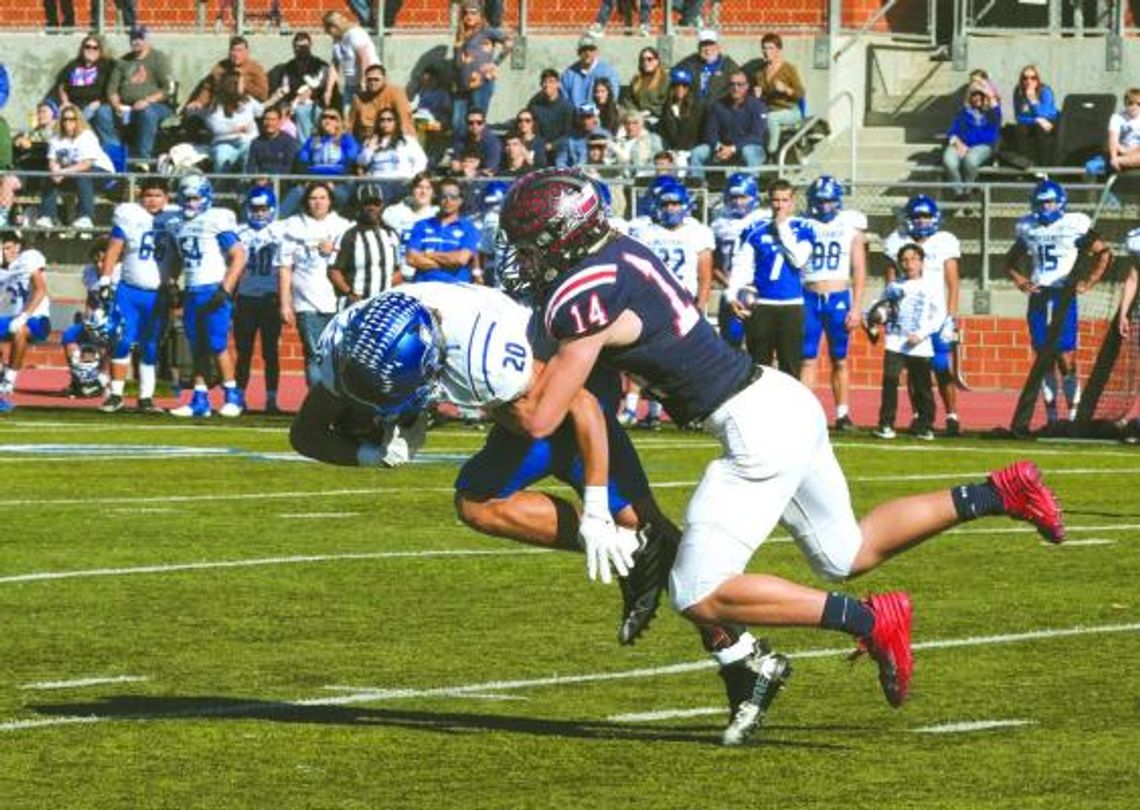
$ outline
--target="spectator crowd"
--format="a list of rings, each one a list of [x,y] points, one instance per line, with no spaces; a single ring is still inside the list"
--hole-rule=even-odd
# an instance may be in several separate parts
[[[129,51],[116,58],[101,35],[83,36],[77,54],[56,73],[27,130],[13,135],[0,118],[0,169],[15,170],[0,179],[0,225],[107,232],[95,205],[101,195],[122,194],[114,174],[201,171],[214,176],[209,203],[237,200],[242,210],[245,278],[221,290],[237,303],[237,388],[247,386],[254,332],[275,345],[283,324],[298,329],[310,365],[321,330],[338,308],[398,284],[427,278],[502,284],[503,256],[496,244],[498,208],[509,180],[545,167],[581,167],[594,178],[622,180],[608,200],[614,217],[653,219],[655,208],[675,202],[659,195],[661,176],[681,178],[682,187],[726,188],[722,216],[733,219],[734,196],[755,199],[748,216],[761,209],[754,177],[806,118],[805,84],[797,68],[783,58],[783,40],[773,32],[761,37],[759,59],[739,60],[727,52],[714,28],[698,30],[696,51],[667,66],[655,46],[641,46],[634,75],[624,79],[601,52],[612,3],[602,3],[594,26],[577,40],[577,58],[569,65],[541,69],[534,95],[499,126],[489,117],[502,65],[516,47],[515,33],[501,26],[501,7],[461,0],[451,60],[422,67],[411,93],[390,79],[367,30],[337,10],[322,16],[331,49],[323,59],[310,32],[292,34],[292,58],[266,68],[243,36],[230,37],[226,53],[180,99],[167,54],[155,47],[145,24],[128,29]],[[1002,139],[1003,114],[1000,90],[984,71],[975,71],[949,129],[942,163],[956,195],[965,197]],[[1059,116],[1057,98],[1032,64],[1021,70],[1011,100],[1010,149],[1030,165],[1050,164]],[[1129,90],[1108,134],[1106,159],[1114,171],[1140,166],[1140,90]],[[800,323],[792,319],[789,335],[761,337],[749,332],[747,345],[756,358],[801,373]],[[732,293],[720,319],[747,322],[757,310],[737,298],[746,282],[732,283],[731,250],[717,242],[716,276]],[[917,286],[928,248],[918,236],[898,246],[899,289]],[[896,381],[902,366],[921,376],[923,350],[915,355],[908,336],[891,350],[906,360],[887,363]],[[926,338],[944,326],[934,315],[913,310],[913,294],[904,313]],[[837,249],[864,273],[856,226]],[[269,409],[276,409],[277,353],[265,353]],[[773,222],[783,222],[791,188],[772,188]],[[834,379],[838,426],[849,424],[845,382]],[[933,399],[919,392],[920,429],[925,436],[933,422]],[[828,330],[833,360],[842,372],[846,339]],[[164,206],[183,205],[184,190],[164,186]],[[736,194],[726,178],[753,177],[752,192]],[[958,428],[955,404],[940,377],[951,430]],[[809,243],[811,225],[794,225],[789,239]],[[105,256],[93,264],[101,277],[113,277]],[[176,235],[167,252],[188,263]],[[742,243],[762,265],[764,247]],[[373,10],[364,4],[355,12],[366,26]],[[861,279],[849,311],[860,312]],[[640,4],[640,23],[644,34],[649,3]],[[67,354],[73,371],[78,365],[74,341]],[[114,221],[110,237],[129,240]],[[846,332],[861,324],[842,317]],[[831,221],[816,210],[807,220]],[[822,283],[823,299],[837,289]],[[76,377],[72,392],[88,390]],[[85,318],[100,307],[90,299]],[[887,407],[882,428],[895,418]],[[203,415],[200,401],[190,415]]]

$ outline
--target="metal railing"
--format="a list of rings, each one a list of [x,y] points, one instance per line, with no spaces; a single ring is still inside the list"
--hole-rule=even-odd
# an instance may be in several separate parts
[[[855,124],[855,97],[851,91],[841,91],[829,99],[823,116],[813,115],[806,119],[801,126],[781,148],[778,154],[777,165],[779,173],[783,173],[787,165],[786,161],[790,150],[806,139],[818,125],[828,123],[828,115],[838,101],[847,100],[849,117],[845,131],[850,140],[849,149],[849,168],[847,177],[854,181],[857,175],[857,136],[858,128]],[[831,127],[828,138],[834,137],[837,128]]]

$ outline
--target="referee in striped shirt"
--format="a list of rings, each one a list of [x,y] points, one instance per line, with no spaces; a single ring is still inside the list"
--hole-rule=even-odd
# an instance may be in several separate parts
[[[382,188],[375,183],[359,183],[354,192],[356,223],[343,234],[335,261],[328,269],[329,278],[340,300],[340,310],[350,306],[358,301],[372,297],[403,282],[399,267],[399,234],[381,221],[384,202]]]

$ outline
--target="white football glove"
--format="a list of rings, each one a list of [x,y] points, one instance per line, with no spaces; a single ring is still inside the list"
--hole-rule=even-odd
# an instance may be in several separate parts
[[[584,495],[584,509],[579,528],[580,539],[586,554],[588,578],[594,582],[600,578],[603,584],[610,584],[612,580],[611,567],[621,577],[627,576],[634,563],[633,556],[638,548],[636,532],[616,527],[608,510],[608,495],[605,487],[586,487]]]
[[[951,345],[958,341],[958,334],[954,318],[948,316],[943,323],[939,331],[939,338],[944,344]]]
[[[412,423],[408,425],[393,424],[386,432],[383,461],[384,466],[391,467],[401,466],[409,462],[423,445],[426,439],[426,432],[429,418],[425,412],[420,412]]]

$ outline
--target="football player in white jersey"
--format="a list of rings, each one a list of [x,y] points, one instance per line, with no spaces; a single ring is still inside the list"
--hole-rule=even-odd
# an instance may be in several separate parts
[[[710,224],[715,239],[715,250],[713,260],[713,276],[722,287],[727,287],[731,271],[734,254],[744,232],[757,222],[771,217],[771,210],[761,207],[759,187],[755,177],[740,171],[727,177],[722,204]],[[735,348],[743,348],[745,335],[744,323],[735,314],[726,297],[722,295],[718,309],[718,330],[722,338]]]
[[[630,225],[629,235],[646,245],[676,277],[693,298],[700,312],[705,314],[713,276],[713,253],[716,246],[712,229],[688,215],[693,205],[688,191],[681,181],[672,176],[664,175],[655,179],[649,190],[649,216],[636,218]],[[645,426],[651,429],[660,428],[662,409],[660,402],[649,398]],[[625,409],[636,413],[636,399],[631,405],[632,391],[627,395]]]
[[[1090,273],[1076,282],[1076,295],[1083,294],[1099,280],[1111,262],[1112,253],[1092,228],[1091,219],[1084,213],[1066,211],[1067,195],[1058,183],[1046,179],[1037,185],[1031,198],[1032,212],[1017,222],[1015,242],[1006,256],[1006,272],[1018,288],[1029,295],[1027,318],[1033,351],[1037,354],[1046,346],[1050,324],[1078,259],[1083,252],[1094,261]],[[1075,296],[1063,322],[1056,346],[1056,365],[1062,376],[1069,420],[1075,419],[1080,397],[1080,390],[1075,356],[1078,340],[1078,302]],[[1050,368],[1041,383],[1048,424],[1057,422],[1057,379]],[[1028,277],[1018,270],[1027,258],[1031,269]]]
[[[181,276],[183,284],[183,323],[195,361],[194,389],[190,400],[169,412],[177,417],[210,417],[211,411],[206,380],[210,370],[210,355],[216,358],[224,390],[224,402],[218,413],[225,417],[239,417],[244,407],[235,377],[234,362],[228,347],[231,325],[232,299],[246,264],[246,249],[238,238],[236,217],[230,210],[213,206],[213,189],[208,179],[202,174],[189,174],[180,178],[177,185],[178,203],[183,216],[174,223],[173,232],[177,248],[171,277]]]
[[[107,315],[100,297],[103,288],[101,270],[103,260],[109,244],[109,237],[100,237],[93,242],[90,254],[91,262],[82,268],[81,276],[86,295],[82,313],[76,313],[73,324],[62,332],[60,339],[70,373],[70,383],[65,392],[67,396],[88,398],[101,395],[111,379],[104,369],[109,353],[104,351],[102,336],[99,331],[88,327],[102,324]],[[121,266],[116,266],[111,279],[112,292],[119,282]],[[111,331],[119,329],[120,325],[116,323]]]
[[[107,251],[102,262],[99,295],[105,310],[113,299],[113,312],[119,323],[119,334],[111,350],[111,376],[110,391],[100,410],[107,413],[117,412],[124,407],[124,388],[133,348],[137,346],[140,353],[138,371],[138,410],[149,413],[162,412],[154,403],[158,349],[169,305],[166,286],[169,280],[168,266],[173,246],[169,228],[176,217],[175,211],[167,211],[168,191],[163,178],[149,177],[140,182],[139,201],[123,203],[115,207]],[[121,276],[116,286],[114,278],[117,269]]]
[[[842,208],[842,186],[832,177],[823,174],[809,186],[807,194],[809,210],[808,223],[815,235],[810,262],[802,272],[805,303],[803,362],[801,381],[810,389],[814,389],[821,336],[826,332],[831,363],[831,387],[836,405],[835,429],[850,430],[854,428],[849,412],[849,391],[847,359],[849,333],[859,327],[861,322],[861,302],[866,276],[866,216],[859,211]]]
[[[903,276],[898,267],[898,252],[908,243],[919,244],[924,250],[924,260],[922,278],[930,287],[933,300],[940,305],[939,312],[942,325],[932,339],[934,353],[932,365],[946,413],[945,431],[948,436],[960,435],[960,421],[957,409],[957,385],[952,368],[953,351],[958,338],[956,323],[958,307],[960,243],[956,236],[941,228],[941,214],[935,201],[927,195],[916,195],[907,202],[904,212],[905,220],[903,226],[885,238],[883,250],[888,263],[886,276],[888,284]]]
[[[532,313],[497,290],[463,283],[423,282],[380,294],[337,314],[323,332],[318,343],[319,383],[311,388],[294,421],[289,437],[296,451],[326,463],[353,466],[397,466],[408,462],[423,443],[427,424],[426,407],[434,401],[446,401],[463,408],[483,408],[509,424],[510,404],[527,394],[536,369],[528,332]],[[590,575],[609,583],[611,564],[620,576],[627,576],[638,543],[633,531],[615,532],[609,506],[607,422],[593,395],[585,394],[573,407],[574,434],[584,455],[584,512],[579,529],[587,550]],[[368,438],[343,428],[342,418],[357,419],[362,409],[365,423],[372,414],[381,418],[382,435]]]
[[[50,303],[45,275],[46,259],[39,250],[24,248],[23,236],[18,231],[8,230],[0,234],[0,343],[7,342],[11,344],[7,363],[0,377],[0,413],[10,412],[16,406],[11,400],[18,372],[22,368],[28,345],[44,342],[50,334]]]
[[[260,334],[266,390],[265,411],[270,414],[278,412],[277,399],[280,373],[279,344],[282,325],[279,305],[277,299],[279,280],[276,260],[282,235],[282,223],[276,220],[277,206],[276,195],[270,186],[256,185],[247,192],[244,207],[244,222],[236,232],[246,251],[246,266],[239,283],[235,300],[234,333],[237,356],[235,378],[245,404],[255,338]]]

